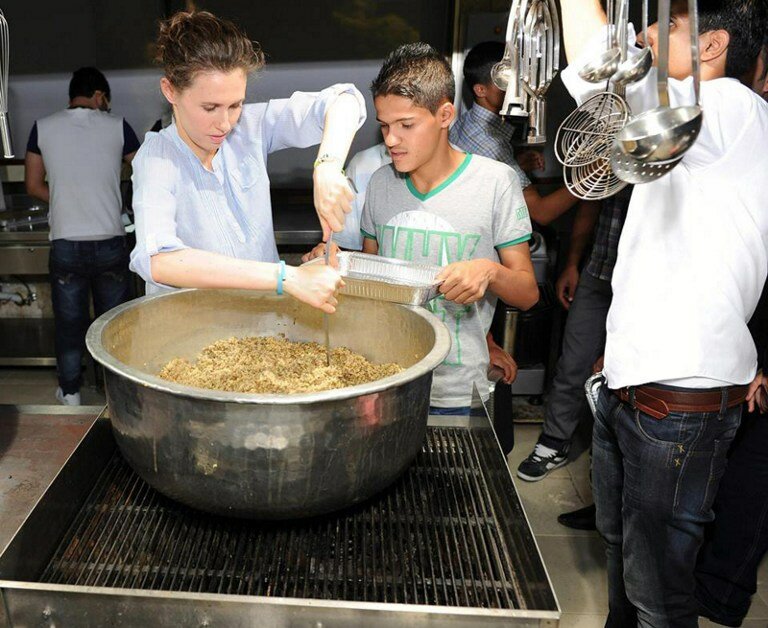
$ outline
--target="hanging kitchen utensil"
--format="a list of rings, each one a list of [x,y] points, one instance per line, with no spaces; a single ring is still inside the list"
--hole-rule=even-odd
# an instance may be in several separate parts
[[[653,60],[652,48],[647,43],[648,39],[647,35],[648,25],[648,0],[643,0],[642,7],[643,14],[642,19],[642,27],[644,47],[640,53],[631,58],[623,58],[616,72],[612,78],[615,84],[620,85],[627,85],[640,80],[646,76],[652,66]],[[626,28],[624,34],[626,38]]]
[[[4,158],[14,158],[11,139],[10,128],[8,118],[8,93],[9,71],[9,33],[8,24],[1,10],[0,11],[0,141],[2,144],[3,154]]]
[[[621,59],[621,52],[616,39],[616,35],[613,0],[608,0],[606,13],[608,21],[607,28],[607,47],[605,51],[601,53],[599,57],[588,63],[578,72],[579,77],[588,82],[593,83],[600,83],[608,80],[618,69]]]
[[[600,200],[611,197],[629,184],[616,176],[612,168],[610,160],[607,154],[602,154],[599,158],[587,164],[575,166],[563,166],[564,181],[570,192],[580,199],[589,201]],[[617,7],[617,23],[618,35],[617,40],[620,50],[620,61],[624,62],[627,56],[628,0],[622,0]],[[621,83],[612,83],[612,88],[616,96],[624,100],[625,85]],[[605,149],[605,145],[601,145],[601,150]],[[607,146],[610,150],[612,142]]]
[[[524,30],[524,56],[521,67],[521,84],[529,98],[529,121],[527,137],[527,144],[532,145],[546,144],[546,110],[544,97],[559,69],[560,41],[559,20],[553,0],[533,0],[525,17]]]
[[[555,154],[560,163],[568,167],[584,166],[600,159],[608,159],[611,146],[616,135],[626,124],[630,116],[629,106],[623,96],[623,85],[615,86],[609,82],[607,90],[588,99],[567,116],[559,128],[555,139]],[[612,34],[614,27],[613,2],[609,3],[607,31]],[[619,18],[627,14],[626,0],[622,0],[618,9]],[[622,56],[622,49],[619,48],[619,61]],[[609,37],[614,42],[614,34]]]
[[[617,136],[616,140],[621,151],[627,156],[646,163],[657,162],[667,163],[680,157],[690,148],[697,138],[702,126],[703,114],[700,104],[700,77],[698,15],[696,0],[688,0],[695,105],[671,107],[667,87],[668,77],[670,0],[659,0],[659,57],[657,86],[660,106],[634,117]]]
[[[522,41],[522,29],[523,17],[521,13],[521,2],[524,6],[528,0],[513,0],[510,10],[505,37],[506,44],[504,56],[501,61],[494,65],[491,70],[491,79],[500,90],[505,91],[505,97],[500,112],[502,116],[514,118],[524,118],[528,116],[527,105],[527,97],[522,87],[520,77],[520,61]]]
[[[658,179],[666,174],[679,163],[683,156],[681,156],[665,162],[648,162],[636,159],[623,153],[617,143],[614,143],[610,155],[610,161],[611,167],[616,176],[629,184],[637,184],[648,183]]]

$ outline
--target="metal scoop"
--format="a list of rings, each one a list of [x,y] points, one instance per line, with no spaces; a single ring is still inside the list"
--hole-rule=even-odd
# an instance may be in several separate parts
[[[323,313],[324,338],[325,342],[326,358],[326,363],[329,367],[331,363],[331,355],[329,339],[329,316],[327,313]],[[330,254],[332,243],[333,232],[330,231],[328,240],[326,244],[324,259],[326,266],[330,266]]]
[[[607,13],[608,22],[607,27],[608,34],[607,41],[607,50],[602,53],[598,58],[591,62],[586,64],[578,73],[579,77],[588,82],[593,83],[600,83],[608,80],[615,74],[621,61],[621,51],[616,38],[616,33],[614,15],[613,0],[608,0]]]
[[[653,56],[651,47],[647,45],[648,13],[648,0],[643,0],[643,40],[646,44],[640,54],[628,59],[623,58],[615,74],[613,75],[612,80],[616,85],[626,85],[640,80],[646,76],[652,66],[653,60]],[[624,35],[626,38],[626,29]]]
[[[691,34],[691,48],[694,88],[696,104],[692,106],[670,107],[667,85],[668,79],[670,0],[659,0],[659,58],[657,86],[660,106],[636,117],[617,135],[616,140],[621,151],[626,155],[645,162],[667,162],[681,157],[692,145],[700,132],[703,118],[700,103],[700,75],[698,28],[698,14],[695,0],[688,0]]]

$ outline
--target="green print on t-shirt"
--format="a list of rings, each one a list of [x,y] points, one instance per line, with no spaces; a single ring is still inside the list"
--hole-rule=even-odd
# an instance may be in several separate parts
[[[377,241],[383,254],[407,261],[413,261],[444,265],[458,261],[471,260],[474,255],[481,238],[480,234],[467,234],[414,227],[383,225],[377,225]]]
[[[461,306],[455,303],[455,309],[450,313],[446,307],[446,298],[442,295],[427,304],[427,309],[440,318],[442,322],[447,325],[452,336],[452,344],[451,351],[443,362],[444,365],[453,366],[463,366],[463,361],[460,330],[462,318],[471,311],[471,306],[467,305]],[[446,321],[449,315],[453,315],[453,325]]]
[[[471,260],[482,237],[477,234],[467,234],[433,229],[405,226],[377,225],[377,238],[381,253],[389,257],[393,257],[407,261],[445,265],[458,261]],[[428,309],[446,323],[452,335],[452,349],[443,364],[451,366],[463,366],[463,359],[460,329],[462,320],[471,310],[471,306],[447,305],[445,297],[441,296],[428,304]]]

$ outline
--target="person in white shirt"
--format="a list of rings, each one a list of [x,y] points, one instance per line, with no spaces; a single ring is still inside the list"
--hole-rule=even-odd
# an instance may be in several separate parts
[[[677,167],[655,182],[635,186],[620,242],[612,283],[613,299],[608,316],[604,374],[606,382],[600,392],[593,436],[593,485],[597,511],[597,527],[606,542],[608,561],[609,615],[606,626],[697,626],[693,572],[704,529],[713,516],[711,506],[725,466],[726,453],[739,424],[742,403],[756,371],[756,351],[747,327],[768,273],[768,177],[768,105],[736,78],[743,76],[757,58],[767,26],[765,3],[757,0],[700,1],[701,101],[704,113],[701,134]],[[606,17],[598,0],[565,0],[562,4],[565,46],[570,65],[561,75],[567,88],[579,103],[604,88],[580,80],[578,70],[604,50]],[[690,28],[685,4],[672,2],[669,93],[673,107],[693,100]],[[635,115],[657,104],[655,70],[643,80],[628,87],[626,96]],[[649,29],[648,44],[658,53],[657,25]]]
[[[134,198],[137,244],[131,255],[131,268],[146,280],[148,293],[179,287],[265,289],[289,294],[329,313],[335,310],[334,292],[341,282],[336,270],[324,267],[288,268],[278,258],[272,223],[267,160],[269,154],[287,147],[304,147],[321,143],[314,171],[314,201],[326,239],[331,230],[341,231],[353,194],[341,169],[354,134],[365,119],[364,99],[354,85],[335,85],[317,93],[296,92],[289,98],[254,104],[244,104],[248,74],[263,65],[263,55],[234,24],[203,11],[194,13],[179,12],[161,24],[157,54],[165,74],[160,83],[161,91],[173,109],[173,124],[157,133],[148,133],[133,163]]]

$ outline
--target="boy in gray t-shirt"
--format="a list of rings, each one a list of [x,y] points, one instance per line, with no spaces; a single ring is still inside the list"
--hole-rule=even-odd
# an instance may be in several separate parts
[[[412,261],[443,265],[441,296],[430,304],[430,309],[446,323],[452,335],[452,349],[446,361],[435,371],[431,399],[434,410],[451,413],[466,411],[470,404],[473,382],[485,397],[488,393],[486,373],[490,361],[486,341],[497,296],[512,305],[528,310],[539,298],[529,252],[531,225],[518,177],[508,165],[454,149],[448,141],[448,128],[454,116],[454,81],[446,60],[425,43],[403,45],[388,56],[372,87],[377,116],[393,162],[375,172],[369,184],[361,224],[364,240],[362,251]]]

